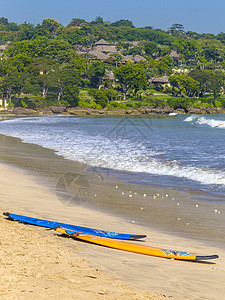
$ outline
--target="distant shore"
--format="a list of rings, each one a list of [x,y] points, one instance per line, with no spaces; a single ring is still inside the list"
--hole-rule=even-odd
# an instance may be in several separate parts
[[[182,109],[173,109],[167,106],[163,107],[158,106],[154,107],[151,106],[141,107],[137,109],[114,109],[108,110],[107,108],[103,109],[94,109],[90,108],[74,107],[68,108],[60,106],[54,106],[37,110],[18,107],[12,108],[8,108],[4,110],[0,110],[0,116],[26,116],[49,115],[53,114],[74,115],[140,115],[144,116],[151,115],[156,115],[158,114],[167,115],[171,113],[180,114],[225,114],[225,108],[202,108],[188,107],[186,110]]]

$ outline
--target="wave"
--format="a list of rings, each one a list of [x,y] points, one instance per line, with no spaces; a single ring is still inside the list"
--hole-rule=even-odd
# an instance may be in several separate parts
[[[204,117],[201,117],[197,119],[196,123],[202,125],[207,125],[213,128],[225,128],[225,122],[224,120],[208,119]]]
[[[209,119],[204,117],[200,117],[196,115],[192,115],[188,117],[183,121],[186,122],[191,122],[195,121],[195,124],[200,125],[205,125],[209,126],[213,128],[225,128],[225,120]]]
[[[170,116],[175,116],[179,114],[177,113],[173,112],[168,114]]]
[[[82,122],[80,118],[71,120],[77,123],[71,125],[67,119],[64,120],[66,127],[59,122],[62,118],[42,118],[29,118],[17,119],[18,126],[15,126],[15,119],[11,125],[6,121],[0,123],[0,132],[4,134],[20,138],[25,142],[36,144],[55,150],[60,155],[68,159],[82,162],[95,167],[102,167],[124,171],[153,174],[155,175],[172,176],[196,181],[202,184],[209,185],[225,185],[225,172],[211,168],[205,168],[194,166],[183,166],[178,162],[174,160],[166,161],[161,157],[164,152],[154,151],[148,147],[141,141],[132,140],[115,137],[108,137],[99,133],[91,134],[88,130],[86,131],[75,124]],[[202,117],[204,122],[210,120]],[[197,116],[191,116],[193,121]],[[52,123],[54,119],[54,127]]]
[[[199,117],[196,115],[192,115],[188,117],[183,121],[186,122],[191,122],[195,120],[195,119]]]

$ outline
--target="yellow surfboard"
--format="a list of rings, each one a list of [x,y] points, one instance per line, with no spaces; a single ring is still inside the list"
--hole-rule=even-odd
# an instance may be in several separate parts
[[[130,243],[119,240],[115,240],[110,238],[100,237],[83,233],[73,231],[69,230],[59,227],[54,229],[59,232],[67,235],[79,240],[108,247],[126,251],[138,253],[147,255],[160,257],[172,259],[183,260],[196,261],[212,259],[218,258],[218,255],[214,255],[204,256],[191,253],[184,252],[158,248],[154,247],[147,246],[135,243]]]

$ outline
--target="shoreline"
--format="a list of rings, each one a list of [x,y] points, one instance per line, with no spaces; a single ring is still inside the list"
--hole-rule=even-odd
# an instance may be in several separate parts
[[[3,164],[0,165],[1,171],[4,175],[0,184],[2,193],[1,209],[7,210],[16,213],[36,217],[56,220],[68,223],[104,229],[111,231],[130,232],[140,234],[147,234],[146,245],[162,247],[177,250],[195,252],[201,254],[219,254],[220,258],[213,264],[199,264],[173,261],[154,257],[148,257],[140,255],[92,245],[84,244],[71,240],[65,239],[60,239],[63,243],[74,251],[76,246],[80,248],[77,254],[80,258],[87,260],[90,265],[116,278],[125,282],[130,286],[149,292],[158,292],[179,299],[190,298],[194,299],[203,298],[207,295],[207,299],[221,298],[222,292],[221,288],[225,278],[224,268],[225,262],[225,251],[214,246],[210,246],[205,242],[169,234],[135,223],[102,211],[102,207],[96,210],[85,204],[81,205],[65,205],[70,204],[59,200],[56,195],[53,188],[54,184],[50,179],[44,183],[43,177],[38,177],[36,172],[29,167],[29,163],[32,157],[39,169],[39,175],[46,167],[46,162],[50,158],[50,164],[57,164],[60,169],[62,161],[70,168],[71,166],[71,161],[66,161],[56,155],[52,156],[53,150],[43,149],[39,146],[30,144],[22,145],[27,147],[27,155],[17,146],[25,143],[15,141],[19,139],[4,137],[11,142],[11,147],[17,147],[17,158],[14,154],[14,159],[17,160],[17,165],[19,169],[10,167]],[[99,185],[95,178],[92,178],[93,192],[98,191]],[[42,149],[45,154],[41,162],[37,149]],[[26,171],[22,171],[21,161],[26,161]],[[115,199],[117,194],[110,190],[110,199]],[[72,168],[82,168],[83,166],[74,162]],[[6,163],[11,165],[13,156],[8,152],[8,156],[11,160]],[[13,182],[17,183],[13,190],[9,188]],[[216,276],[217,283],[211,281],[211,278]],[[153,211],[157,216],[157,206]],[[98,203],[102,204],[102,198],[100,198]],[[178,285],[179,290],[173,288]],[[54,168],[50,172],[55,173]],[[108,183],[112,185],[112,180]],[[103,192],[102,197],[106,196]],[[160,219],[163,220],[162,214]],[[114,264],[115,260],[118,264]],[[105,188],[107,191],[108,185]]]
[[[203,243],[197,241],[169,235],[138,225],[133,224],[116,217],[80,206],[69,207],[58,201],[57,197],[46,187],[34,181],[34,177],[29,175],[17,168],[0,164],[0,170],[3,175],[0,185],[1,193],[1,210],[22,214],[34,217],[57,220],[74,224],[90,226],[90,225],[108,230],[147,234],[146,245],[165,247],[172,249],[191,251],[204,254],[218,254],[221,258],[205,264],[190,263],[147,256],[107,248],[59,237],[52,231],[46,231],[42,228],[20,224],[5,220],[6,228],[12,236],[20,240],[19,245],[7,243],[7,255],[12,252],[13,258],[12,265],[17,262],[17,267],[25,273],[30,272],[25,266],[21,267],[20,256],[25,257],[32,266],[32,260],[40,259],[42,267],[46,266],[45,256],[51,257],[51,264],[55,264],[60,266],[66,254],[67,269],[59,271],[54,265],[49,272],[37,271],[33,266],[31,284],[37,288],[36,284],[32,282],[35,276],[43,277],[42,287],[49,286],[48,281],[55,277],[56,270],[62,281],[68,285],[68,276],[64,273],[68,268],[68,264],[74,263],[74,254],[76,259],[88,261],[88,265],[91,265],[91,277],[99,277],[94,270],[98,269],[103,278],[105,273],[128,286],[143,291],[143,299],[150,299],[148,293],[156,293],[156,299],[161,299],[160,294],[171,296],[175,299],[183,299],[188,298],[197,299],[204,298],[207,294],[207,299],[218,299],[222,297],[225,274],[224,266],[225,262],[225,252],[217,248],[207,246]],[[38,254],[34,250],[37,244],[42,244],[42,255],[44,259],[38,258]],[[21,273],[17,272],[13,277],[14,288],[16,281],[20,287]],[[0,243],[5,244],[9,235],[3,232]],[[100,286],[105,292],[109,289],[108,280]],[[123,299],[121,296],[113,298],[109,291],[109,299]],[[31,247],[32,255],[27,252],[27,243]],[[15,182],[13,191],[10,187],[11,181]],[[85,291],[93,290],[92,283]],[[132,290],[129,295],[134,295],[136,291]],[[4,259],[4,264],[9,271],[7,264]],[[74,266],[80,270],[82,266]],[[70,254],[65,248],[70,248]],[[24,250],[21,255],[21,246]],[[72,277],[76,283],[77,278]],[[11,285],[10,290],[15,291]],[[30,288],[29,284],[24,290]],[[48,249],[46,255],[44,249]],[[43,296],[46,290],[42,290]],[[55,254],[55,244],[57,250]],[[43,236],[45,240],[41,241]],[[49,243],[53,245],[48,247]],[[215,281],[211,280],[212,276]]]
[[[0,161],[23,169],[28,175],[32,174],[37,182],[46,186],[52,193],[56,194],[57,200],[63,204],[69,206],[81,205],[86,208],[105,213],[108,215],[118,217],[133,224],[138,224],[162,233],[193,239],[225,249],[224,236],[225,225],[224,219],[225,203],[217,200],[217,197],[209,194],[205,197],[204,193],[194,192],[157,186],[129,183],[126,179],[126,173],[124,179],[109,170],[98,168],[97,169],[76,161],[69,160],[59,155],[53,150],[35,144],[22,142],[22,139],[0,135]],[[61,180],[78,180],[78,185],[68,187],[68,190],[62,192],[60,185]],[[84,191],[84,195],[80,194],[79,189]],[[215,209],[221,213],[215,213]]]
[[[0,116],[30,116],[53,115],[60,115],[58,114],[77,116],[100,115],[105,116],[103,115],[111,116],[115,115],[119,116],[120,115],[125,116],[123,115],[140,116],[146,117],[149,115],[169,115],[170,113],[181,114],[197,114],[201,115],[210,114],[225,114],[225,108],[201,108],[189,107],[186,111],[183,109],[173,109],[167,106],[163,107],[158,107],[160,106],[155,107],[151,106],[141,107],[137,109],[129,108],[131,109],[114,109],[108,110],[107,108],[101,109],[97,109],[78,107],[73,107],[69,108],[60,106],[54,106],[52,107],[48,107],[41,109],[37,110],[18,107],[7,108],[0,111]]]

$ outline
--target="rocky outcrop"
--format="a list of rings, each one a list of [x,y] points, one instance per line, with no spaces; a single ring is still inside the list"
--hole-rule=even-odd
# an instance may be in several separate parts
[[[54,106],[50,107],[50,110],[55,114],[61,114],[66,111],[66,107],[60,106]]]
[[[82,107],[67,108],[62,106],[54,106],[52,107],[44,108],[36,110],[18,107],[13,108],[9,108],[0,112],[1,115],[24,116],[50,115],[56,114],[73,115],[81,116],[82,115],[140,115],[163,114],[168,114],[173,112],[177,113],[200,114],[221,114],[225,113],[225,108],[213,108],[195,107],[189,106],[185,109],[178,109],[174,110],[168,106],[144,106],[137,109],[114,109],[108,110],[107,108],[103,109],[82,108]]]
[[[34,116],[38,115],[38,112],[36,110],[23,108],[21,107],[16,107],[11,110],[9,111],[13,114],[17,116]]]
[[[222,107],[217,108],[213,107],[214,108],[205,108],[201,106],[199,107],[188,106],[186,110],[185,111],[186,113],[191,114],[212,114],[225,113],[225,108],[220,108]]]

